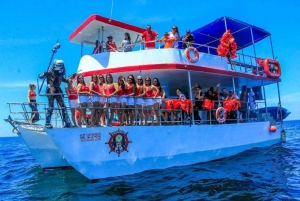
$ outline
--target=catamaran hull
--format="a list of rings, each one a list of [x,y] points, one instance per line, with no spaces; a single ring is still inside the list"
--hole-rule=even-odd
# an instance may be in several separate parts
[[[255,123],[227,124],[222,125],[180,126],[154,126],[150,127],[140,126],[133,127],[81,128],[68,129],[68,133],[65,129],[46,129],[47,133],[65,157],[71,166],[89,179],[95,179],[127,175],[153,169],[162,169],[174,166],[181,166],[218,159],[234,155],[243,151],[256,147],[269,146],[281,142],[280,127],[273,133],[269,132],[270,122],[257,122]]]
[[[28,125],[19,125],[18,128],[20,132],[18,135],[24,141],[28,148],[31,153],[36,160],[39,165],[44,169],[55,168],[59,168],[66,167],[70,166],[56,146],[49,137],[46,133],[41,127]]]

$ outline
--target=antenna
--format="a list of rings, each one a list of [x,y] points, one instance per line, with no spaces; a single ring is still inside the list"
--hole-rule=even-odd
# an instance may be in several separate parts
[[[111,21],[112,17],[113,9],[113,4],[114,0],[112,0],[111,10],[110,19],[109,21]]]

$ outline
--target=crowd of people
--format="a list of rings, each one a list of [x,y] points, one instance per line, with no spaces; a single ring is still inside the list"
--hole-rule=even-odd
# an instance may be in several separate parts
[[[89,84],[85,83],[83,74],[78,74],[75,86],[73,83],[73,79],[69,77],[65,91],[68,97],[69,106],[71,113],[71,119],[74,127],[81,127],[82,123],[89,127],[92,126],[103,126],[101,127],[111,126],[115,119],[122,125],[153,125],[182,123],[186,115],[191,116],[183,111],[177,110],[168,111],[166,107],[165,101],[167,101],[166,93],[160,83],[158,78],[151,79],[148,75],[143,79],[140,75],[135,78],[132,74],[126,77],[120,75],[115,83],[112,74],[102,75],[93,74],[90,79]],[[255,118],[254,110],[256,106],[255,101],[255,95],[253,91],[245,86],[242,86],[241,92],[239,98],[231,89],[228,93],[225,87],[219,92],[220,84],[217,84],[215,88],[211,86],[206,92],[202,92],[202,87],[196,84],[191,88],[194,95],[193,108],[195,124],[207,124],[216,121],[215,112],[209,112],[209,110],[218,108],[227,100],[238,100],[242,103],[238,113],[235,111],[228,112],[227,123],[236,122],[239,114],[242,119],[246,119],[248,109],[250,109],[249,118]],[[30,84],[28,94],[28,101],[33,113],[28,123],[33,123],[39,120],[39,115],[36,102],[36,94],[34,91],[36,88],[34,84]],[[179,100],[184,100],[189,99],[188,95],[178,88],[176,94]],[[209,100],[213,101],[215,105],[209,109],[204,106],[205,100]],[[159,122],[162,118],[163,122]]]
[[[207,92],[202,92],[201,87],[196,83],[192,88],[193,92],[195,96],[194,113],[194,119],[197,124],[205,124],[211,121],[215,122],[216,120],[215,112],[208,113],[208,111],[203,104],[204,104],[204,100],[209,100],[214,102],[214,105],[212,109],[216,109],[221,106],[223,106],[224,101],[238,100],[242,104],[238,111],[227,111],[227,123],[231,123],[239,121],[242,122],[249,118],[254,119],[256,118],[255,109],[257,109],[255,94],[252,90],[244,85],[242,86],[240,96],[236,95],[232,89],[228,93],[226,88],[222,88],[219,92],[220,84],[217,84],[216,89],[212,88],[211,86]]]
[[[74,126],[76,127],[81,126],[81,120],[88,126],[111,126],[115,116],[116,115],[120,125],[134,125],[136,122],[136,115],[139,121],[138,125],[160,125],[160,120],[159,111],[162,101],[165,97],[165,92],[157,78],[151,79],[148,75],[143,79],[140,75],[135,78],[132,74],[126,78],[120,75],[115,83],[111,74],[107,74],[106,76],[94,74],[91,77],[89,84],[85,83],[84,76],[80,74],[77,77],[77,82],[75,88],[72,83],[72,79],[69,79],[68,86],[65,87],[69,102],[69,107],[71,108],[72,120]],[[80,111],[81,115],[80,121],[76,121],[76,110]],[[90,122],[87,118],[87,109],[90,110]]]
[[[141,38],[141,43],[145,43],[145,49],[153,49],[157,46],[155,46],[155,42],[160,42],[164,44],[164,48],[179,48],[179,44],[180,38],[179,30],[177,26],[172,26],[172,30],[168,32],[165,32],[164,36],[160,39],[158,33],[154,30],[152,30],[151,26],[147,24],[147,30],[142,33]],[[125,34],[124,32],[124,38],[121,42],[121,44],[118,48],[116,44],[113,40],[113,36],[111,35],[108,36],[106,41],[104,45],[107,52],[117,52],[119,48],[120,49],[125,52],[129,52],[133,50],[134,44],[134,43],[131,39],[130,34],[126,32]],[[195,42],[194,36],[192,34],[190,30],[186,30],[186,34],[182,38],[182,48],[184,49],[191,45],[191,43]],[[101,44],[98,40],[95,42],[95,46],[93,51],[92,54],[97,54],[103,52],[103,49]]]

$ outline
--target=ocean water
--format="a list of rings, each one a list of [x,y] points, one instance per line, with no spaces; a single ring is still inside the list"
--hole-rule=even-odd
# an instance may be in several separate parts
[[[42,170],[36,162],[23,142],[18,137],[0,138],[0,200],[300,200],[300,121],[284,121],[284,127],[287,134],[287,142],[278,144],[270,147],[252,149],[231,157],[220,160],[187,166],[170,168],[162,170],[153,170],[127,176],[104,179],[92,182],[71,168],[50,170]]]

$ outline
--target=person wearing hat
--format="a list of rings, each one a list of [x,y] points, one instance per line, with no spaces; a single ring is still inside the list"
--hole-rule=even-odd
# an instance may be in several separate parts
[[[169,37],[169,33],[167,32],[165,32],[164,36],[160,39],[161,40],[159,41],[164,43],[164,48],[172,48],[173,47],[173,43],[174,39]]]
[[[190,46],[190,43],[194,43],[195,42],[194,37],[191,33],[191,32],[192,31],[188,30],[187,29],[186,34],[183,38],[182,41],[184,42],[183,45],[183,49],[188,48],[186,47]]]
[[[113,42],[113,38],[110,34],[107,38],[108,38],[108,41],[106,43],[106,48],[107,52],[116,52],[117,51],[117,47],[114,41]]]

